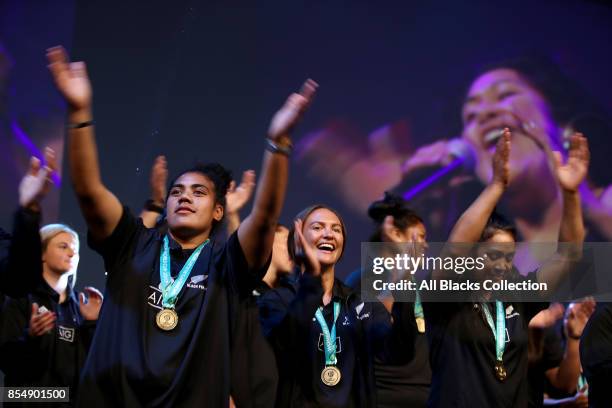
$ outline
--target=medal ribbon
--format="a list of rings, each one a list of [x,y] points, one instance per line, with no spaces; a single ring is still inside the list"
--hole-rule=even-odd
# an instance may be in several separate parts
[[[415,290],[414,312],[416,318],[424,318],[424,314],[421,299],[420,294],[418,290]]]
[[[321,328],[324,340],[325,364],[328,365],[337,365],[336,350],[336,322],[340,312],[340,302],[334,302],[334,318],[332,326],[331,333],[325,320],[322,313],[322,307],[319,307],[316,312],[315,316]]]
[[[160,275],[162,291],[162,307],[173,309],[177,300],[178,295],[185,284],[198,257],[203,248],[209,243],[209,239],[199,245],[196,249],[190,256],[174,281],[171,279],[170,264],[170,254],[168,237],[167,234],[164,238],[162,251],[160,253]]]
[[[500,301],[496,301],[496,325],[495,325],[487,304],[483,304],[481,305],[485,314],[487,322],[491,329],[493,333],[495,339],[496,351],[496,357],[498,362],[502,361],[505,348],[505,315],[503,303]]]

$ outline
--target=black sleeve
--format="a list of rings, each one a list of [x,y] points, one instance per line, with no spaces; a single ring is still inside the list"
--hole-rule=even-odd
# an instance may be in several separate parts
[[[372,320],[370,324],[370,334],[377,357],[387,364],[404,364],[411,360],[414,354],[414,340],[417,329],[414,314],[414,305],[410,302],[394,302],[391,314],[388,313],[386,308],[379,302],[372,302]]]
[[[84,320],[80,326],[79,330],[84,347],[87,352],[90,348],[93,338],[97,325],[97,320]]]
[[[131,252],[136,242],[139,233],[146,229],[139,218],[135,218],[127,206],[124,206],[121,218],[119,222],[110,236],[101,241],[95,241],[92,236],[88,233],[88,242],[89,246],[103,257],[106,270],[110,277],[116,266],[120,264],[131,256]]]
[[[224,256],[218,262],[218,268],[224,268],[226,277],[228,278],[230,287],[243,296],[250,296],[252,292],[261,281],[267,270],[271,259],[271,254],[264,266],[260,268],[250,268],[240,244],[237,231],[235,231],[226,242],[225,247]],[[219,262],[225,264],[220,266]]]
[[[31,211],[20,207],[14,214],[13,232],[6,258],[4,262],[4,266],[0,272],[0,291],[12,297],[22,297],[31,292],[42,281],[42,246],[39,232],[40,226],[40,213]]]
[[[283,298],[281,290],[289,291],[285,288],[277,289],[268,291],[260,302],[260,318],[264,334],[277,351],[295,348],[297,343],[306,339],[312,320],[317,308],[320,304],[323,294],[323,290],[320,277],[315,277],[308,275],[303,275],[300,279],[299,287],[296,295],[291,299]]]
[[[46,352],[49,348],[49,343],[53,337],[55,331],[32,338],[28,334],[31,305],[27,298],[7,300],[2,314],[2,330],[0,334],[0,368],[6,376],[21,381],[26,381],[30,378],[38,378],[43,373],[47,366],[48,357]]]

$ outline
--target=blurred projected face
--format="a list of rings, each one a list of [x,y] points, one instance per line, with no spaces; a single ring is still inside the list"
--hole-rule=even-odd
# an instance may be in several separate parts
[[[287,273],[291,271],[293,267],[293,264],[291,260],[289,255],[287,242],[289,231],[286,227],[282,226],[278,226],[275,232],[273,245],[272,258],[272,264],[278,272],[285,272]]]
[[[494,281],[499,281],[508,277],[512,270],[514,257],[516,249],[516,244],[512,235],[506,231],[498,230],[493,236],[483,243],[479,244],[477,256],[484,258],[484,267],[482,271],[475,270],[480,279],[490,279]]]
[[[342,251],[344,239],[341,222],[337,216],[332,211],[322,208],[314,211],[304,220],[303,227],[303,233],[306,241],[314,247],[317,258],[322,266],[334,265],[340,258]]]
[[[212,228],[213,220],[220,221],[223,216],[223,209],[221,205],[215,202],[215,187],[212,181],[203,174],[195,172],[189,172],[180,176],[171,188],[166,204],[167,212],[167,220],[170,231],[174,234],[190,236],[202,233]]]
[[[547,157],[543,149],[544,146],[556,146],[551,141],[558,140],[560,130],[554,121],[544,97],[515,71],[510,69],[497,69],[485,73],[476,79],[471,85],[463,107],[462,117],[464,126],[462,135],[474,148],[477,160],[476,174],[483,183],[488,183],[492,176],[492,158],[497,140],[501,136],[503,128],[508,127],[512,133],[512,145],[510,159],[510,183],[519,186],[521,182],[538,180],[544,172],[549,171]]]
[[[76,246],[76,242],[72,234],[65,232],[61,232],[49,240],[46,248],[43,254],[43,262],[49,270],[59,275],[76,270],[79,260],[79,255]]]

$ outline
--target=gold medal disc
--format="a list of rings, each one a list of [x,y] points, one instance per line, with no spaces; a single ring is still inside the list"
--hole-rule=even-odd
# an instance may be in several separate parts
[[[503,364],[503,362],[499,361],[495,364],[494,372],[495,371],[496,378],[501,382],[503,382],[507,377],[507,372]]]
[[[326,366],[321,373],[321,380],[325,385],[330,386],[336,386],[340,382],[341,376],[341,372],[337,367],[333,366]]]
[[[416,320],[417,329],[419,333],[425,333],[425,319],[421,317],[418,317],[414,320]]]
[[[163,330],[168,331],[173,330],[177,326],[178,322],[178,315],[174,309],[163,309],[157,313],[156,318],[156,323],[159,328]]]

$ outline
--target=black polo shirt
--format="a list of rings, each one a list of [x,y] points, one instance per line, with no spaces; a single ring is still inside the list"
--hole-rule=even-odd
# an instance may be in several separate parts
[[[93,406],[206,406],[227,407],[230,387],[230,347],[235,313],[239,306],[238,294],[262,276],[265,271],[250,271],[235,232],[226,243],[209,242],[201,252],[184,287],[179,294],[175,309],[179,317],[178,326],[171,331],[163,331],[156,326],[155,317],[161,307],[159,258],[164,236],[156,230],[147,228],[125,207],[121,220],[111,235],[102,242],[95,242],[90,238],[90,245],[103,256],[108,277],[104,302],[90,353],[84,368],[78,404],[89,408]],[[183,251],[178,243],[170,238],[171,273],[176,276],[192,251]]]
[[[547,381],[546,372],[550,369],[558,367],[563,359],[564,350],[560,333],[557,326],[541,329],[529,329],[531,354],[529,357],[528,374],[529,408],[544,407],[544,393],[547,388]]]
[[[336,386],[327,386],[321,380],[321,373],[326,366],[325,359],[323,330],[313,314],[310,330],[310,336],[309,361],[311,361],[312,383],[315,399],[320,406],[327,407],[350,407],[354,406],[352,395],[353,380],[355,373],[355,352],[354,335],[351,325],[355,323],[351,321],[347,304],[347,298],[343,297],[338,285],[334,284],[332,291],[332,300],[323,307],[322,313],[331,334],[334,314],[334,302],[338,302],[340,306],[339,316],[336,322],[336,349],[337,367],[341,373],[341,380]]]
[[[433,407],[501,407],[516,408],[527,407],[528,401],[527,378],[528,352],[528,324],[533,316],[548,306],[546,303],[504,303],[506,320],[506,343],[503,360],[508,375],[505,381],[501,382],[495,377],[494,370],[496,359],[495,340],[479,303],[446,303],[424,302],[424,309],[430,346],[430,360],[432,372],[432,383],[428,406]],[[516,278],[537,281],[534,271],[527,276]],[[495,304],[488,304],[491,314],[495,319]]]
[[[44,280],[33,292],[22,298],[7,300],[1,313],[0,340],[0,367],[5,375],[5,385],[16,387],[36,386],[57,387],[69,387],[70,403],[62,403],[57,406],[73,406],[80,372],[86,357],[96,325],[96,321],[85,321],[80,312],[78,299],[72,288],[68,287],[68,297],[61,303],[58,295]],[[33,302],[56,314],[57,319],[52,330],[40,336],[30,337],[28,332]]]
[[[431,379],[431,370],[429,362],[429,349],[426,334],[414,330],[414,357],[408,362],[404,364],[388,364],[375,357],[374,364],[377,395],[377,408],[389,408],[401,406],[418,408],[425,407],[429,394]],[[361,294],[361,281],[362,271],[360,267],[351,273],[344,282],[357,293]],[[411,316],[414,320],[414,304],[410,302]]]

